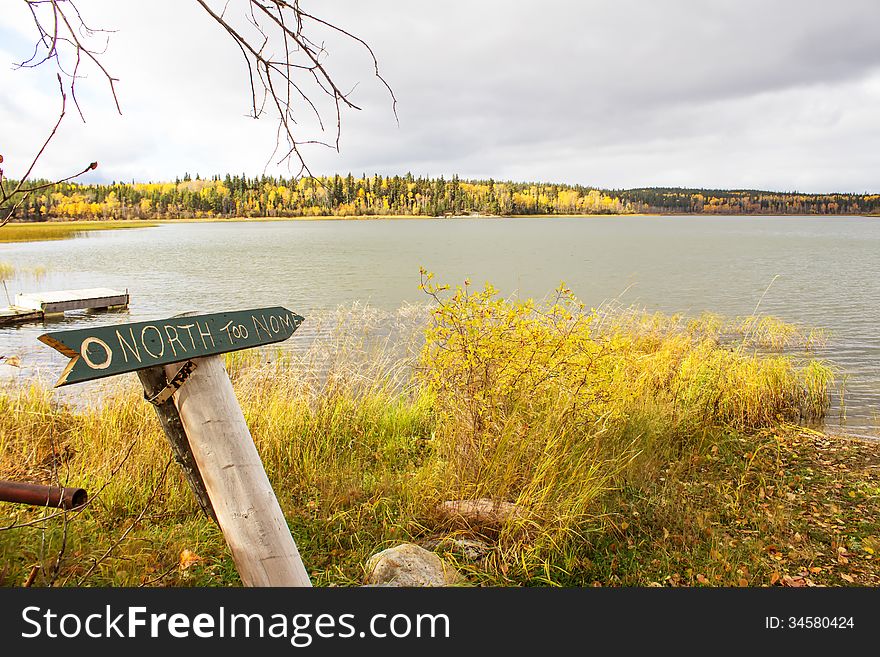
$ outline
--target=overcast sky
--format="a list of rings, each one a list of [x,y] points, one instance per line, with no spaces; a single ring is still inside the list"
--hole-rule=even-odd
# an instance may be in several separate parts
[[[565,182],[612,188],[659,186],[865,192],[880,192],[880,3],[876,0],[589,1],[391,0],[302,1],[302,6],[369,41],[397,97],[399,125],[386,92],[371,74],[370,56],[346,43],[330,39],[327,67],[338,76],[362,110],[344,113],[340,154],[317,146],[305,152],[314,173],[381,173]],[[78,84],[85,125],[72,110],[35,174],[48,177],[65,175],[95,158],[102,166],[83,181],[166,180],[185,174],[262,173],[274,143],[274,122],[248,119],[249,97],[245,67],[234,43],[193,0],[79,0],[80,11],[91,25],[115,29],[104,61],[116,78],[123,115],[117,115],[105,85],[94,71]],[[7,175],[16,176],[54,121],[59,103],[52,70],[13,70],[13,63],[29,57],[35,32],[21,0],[4,0],[0,20],[0,147]],[[244,0],[230,0],[229,12],[234,13]]]

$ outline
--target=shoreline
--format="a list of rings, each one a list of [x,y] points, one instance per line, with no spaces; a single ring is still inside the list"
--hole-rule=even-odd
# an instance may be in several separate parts
[[[0,244],[59,240],[72,238],[88,232],[110,230],[153,227],[159,224],[153,220],[64,220],[60,221],[34,222],[12,222],[0,228]]]
[[[207,217],[172,219],[158,219],[142,220],[163,224],[179,223],[246,222],[307,221],[339,221],[348,220],[357,221],[380,220],[449,220],[472,219],[565,218],[581,218],[585,219],[619,217],[766,217],[793,218],[831,217],[844,218],[851,217],[880,218],[880,215],[864,214],[826,214],[806,215],[748,214],[684,213],[599,213],[594,214],[519,214],[499,215],[483,214],[444,216],[414,215],[329,215],[274,217]]]
[[[407,214],[374,214],[340,215],[331,214],[280,216],[242,216],[188,217],[172,218],[168,217],[120,219],[55,219],[44,221],[12,221],[6,226],[65,226],[73,224],[80,225],[132,225],[178,223],[221,222],[226,221],[237,222],[336,220],[411,219],[496,219],[519,218],[566,218],[639,217],[753,217],[804,218],[848,218],[853,217],[880,218],[880,214],[863,213],[829,214],[727,213],[672,212],[625,212],[623,213],[530,213],[508,214],[483,214],[479,213],[447,216],[439,215]]]
[[[855,217],[880,218],[877,214],[814,214],[806,215],[691,213],[606,213],[600,214],[519,214],[501,215],[479,214],[448,216],[408,215],[327,215],[272,217],[268,216],[254,217],[198,217],[142,219],[112,219],[90,220],[66,219],[38,222],[12,222],[0,228],[0,244],[70,238],[89,231],[134,228],[143,228],[180,223],[253,223],[303,221],[439,220],[475,219],[566,218],[594,219],[599,218],[624,217],[642,218],[647,217],[769,217],[800,219],[817,217],[851,218]],[[43,231],[44,235],[27,235],[31,232],[38,233]]]

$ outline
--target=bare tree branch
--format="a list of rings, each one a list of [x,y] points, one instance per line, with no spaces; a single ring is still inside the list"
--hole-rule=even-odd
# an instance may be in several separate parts
[[[61,108],[57,121],[23,175],[18,176],[15,185],[11,184],[0,168],[0,228],[12,220],[16,212],[33,192],[73,179],[97,167],[94,161],[78,172],[51,182],[33,186],[27,184],[38,162],[55,136],[66,114],[67,93],[69,93],[82,120],[85,118],[76,96],[76,82],[84,76],[80,72],[83,60],[90,61],[107,81],[117,110],[121,111],[115,87],[116,78],[111,75],[100,59],[105,54],[110,31],[102,29],[93,29],[85,22],[74,0],[24,0],[36,29],[37,37],[32,56],[16,64],[16,68],[22,69],[35,68],[54,61],[61,99]],[[99,46],[93,42],[103,37],[103,43]],[[4,160],[0,154],[0,164]]]
[[[32,192],[52,186],[56,184],[70,180],[98,167],[97,162],[92,162],[80,171],[64,178],[48,183],[26,187],[26,183],[49,144],[55,136],[60,125],[66,114],[66,102],[67,98],[60,74],[57,76],[61,101],[61,107],[58,118],[50,133],[36,154],[25,172],[11,189],[7,187],[7,181],[4,177],[4,172],[0,168],[0,207],[7,203],[12,202],[12,206],[0,215],[0,227],[6,225],[12,218],[16,211]],[[4,159],[0,154],[0,164]]]
[[[397,117],[397,100],[392,89],[381,73],[374,51],[364,40],[350,32],[301,9],[298,0],[222,0],[222,8],[214,9],[215,0],[195,0],[233,40],[246,63],[252,117],[258,119],[270,112],[277,117],[276,141],[266,166],[278,155],[277,164],[299,165],[296,175],[311,174],[301,149],[305,145],[322,145],[339,151],[343,109],[360,109],[351,98],[352,91],[343,91],[327,67],[328,51],[314,34],[323,31],[339,35],[365,49],[371,59],[374,73],[391,96],[393,114]],[[86,120],[76,94],[77,82],[86,76],[81,72],[84,64],[92,65],[108,85],[116,110],[122,114],[115,84],[119,80],[110,73],[103,60],[112,30],[90,28],[74,0],[24,0],[38,34],[32,55],[15,66],[21,69],[36,68],[48,63],[55,64],[62,104],[58,120],[24,174],[13,184],[7,181],[0,168],[0,227],[9,222],[32,193],[75,178],[97,167],[96,161],[70,176],[34,186],[26,184],[55,135],[66,113],[67,93],[71,97],[81,119]],[[313,118],[322,134],[326,133],[324,111],[336,117],[332,138],[308,138],[300,116],[301,109]],[[242,10],[237,20],[229,11],[230,3]],[[329,108],[318,103],[321,97],[329,102]]]
[[[380,72],[378,62],[373,50],[365,41],[348,31],[302,10],[298,0],[227,0],[221,10],[214,9],[211,0],[195,0],[233,40],[241,51],[246,64],[251,96],[252,118],[259,119],[267,112],[267,106],[273,110],[278,122],[275,147],[269,161],[281,154],[276,163],[298,164],[297,176],[311,173],[301,150],[306,144],[319,144],[339,151],[343,109],[361,109],[340,86],[326,65],[328,51],[309,34],[316,30],[325,29],[340,35],[364,48],[371,58],[375,75],[382,83],[390,96],[395,117],[397,101],[392,89]],[[321,133],[326,132],[324,119],[318,105],[316,94],[329,100],[331,111],[335,118],[335,129],[331,139],[306,138],[299,120],[299,109],[304,109],[316,119]],[[230,2],[245,3],[243,14],[246,24],[235,23],[228,11]]]
[[[36,28],[38,37],[35,46],[33,55],[28,59],[18,63],[16,68],[35,68],[53,60],[59,72],[69,79],[68,88],[80,115],[84,119],[83,114],[76,99],[76,82],[82,77],[79,73],[80,66],[84,58],[91,61],[108,83],[116,109],[121,115],[121,110],[115,86],[118,79],[112,76],[102,62],[100,57],[105,55],[111,31],[104,29],[93,29],[84,20],[74,0],[24,0],[29,10]],[[92,42],[103,37],[103,44],[99,46]],[[48,13],[52,21],[47,20]]]

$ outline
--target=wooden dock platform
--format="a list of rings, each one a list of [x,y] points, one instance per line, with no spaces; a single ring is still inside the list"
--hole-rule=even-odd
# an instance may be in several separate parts
[[[10,307],[0,308],[0,326],[10,324],[29,321],[37,321],[43,318],[43,312],[8,306]]]
[[[43,319],[47,316],[62,314],[67,310],[107,309],[124,308],[129,305],[129,295],[127,290],[123,292],[106,288],[84,289],[36,293],[16,295],[13,305],[0,310],[0,325]]]

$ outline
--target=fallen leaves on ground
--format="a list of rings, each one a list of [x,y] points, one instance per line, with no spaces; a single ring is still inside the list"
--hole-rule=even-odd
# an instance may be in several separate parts
[[[189,549],[185,549],[180,553],[179,562],[180,571],[186,571],[192,566],[202,561],[202,557]]]

